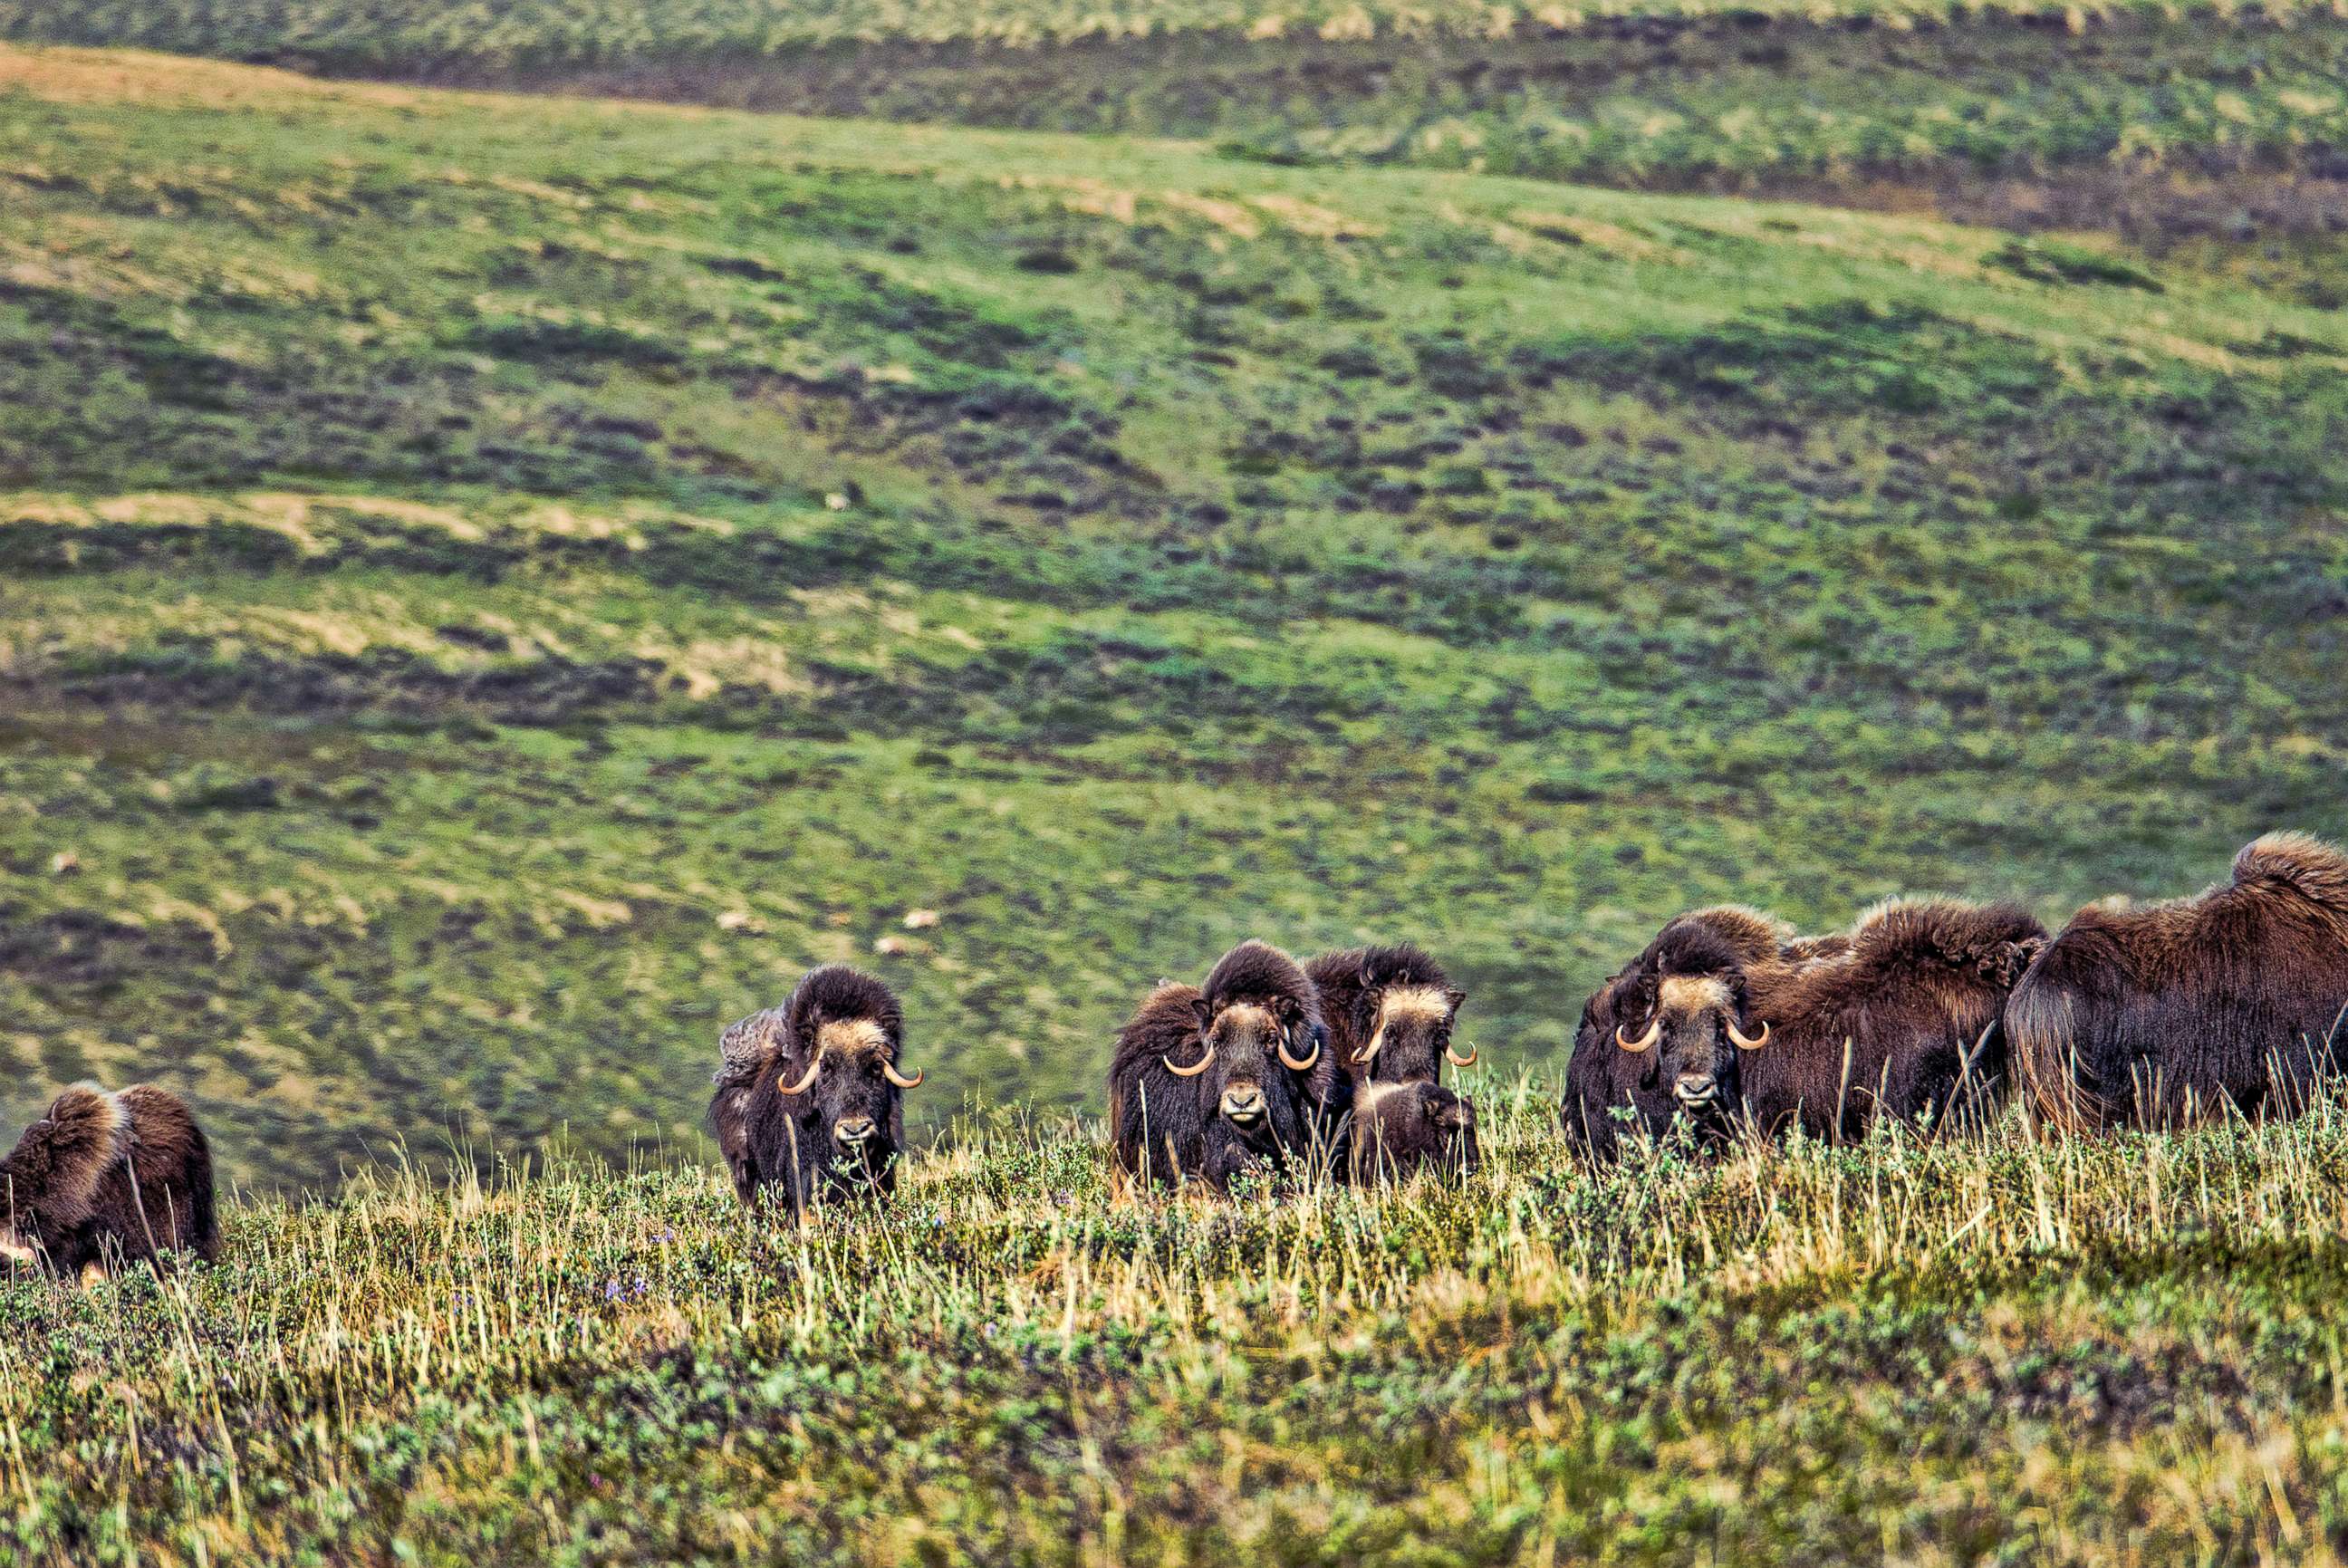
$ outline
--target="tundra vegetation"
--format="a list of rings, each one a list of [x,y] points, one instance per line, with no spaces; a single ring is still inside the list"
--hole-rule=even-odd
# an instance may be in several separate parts
[[[2284,13],[1826,31],[1768,15],[1643,42],[1639,26],[1373,36],[1159,36],[1169,70],[1096,69],[1100,39],[904,63],[847,52],[849,124],[687,108],[481,97],[85,49],[0,49],[0,1024],[20,1126],[78,1078],[184,1091],[232,1180],[218,1266],[0,1292],[0,1555],[41,1563],[1195,1560],[2332,1561],[2348,1526],[2335,1307],[2348,1281],[2348,1125],[2328,1093],[2296,1123],[2034,1141],[2017,1108],[1978,1140],[1647,1150],[1584,1171],[1553,1116],[1574,1006],[1678,909],[1745,900],[1823,932],[1885,895],[2022,896],[2050,923],[2103,893],[2190,893],[2269,827],[2342,834],[2348,270],[2328,222],[2339,25]],[[1115,1026],[1149,986],[1259,934],[1301,954],[1414,938],[1460,988],[1481,1169],[1461,1181],[1113,1203],[1099,1095]],[[702,1131],[713,1037],[825,960],[869,966],[901,995],[920,1068],[897,1198],[795,1227],[745,1214]],[[400,8],[286,7],[257,46],[216,6],[0,6],[5,28],[515,86],[530,73],[412,49]],[[1572,46],[1622,86],[1558,111],[1590,129],[1591,159],[1515,163],[1415,119],[1419,103],[1509,122],[1511,49]],[[1410,129],[1392,148],[1318,146],[1293,87],[1357,44],[1371,65],[1327,118]],[[1905,160],[1855,153],[1848,57],[1918,108]],[[556,57],[545,77],[684,97],[625,56]],[[341,15],[389,42],[342,57],[285,31]],[[1817,135],[1749,177],[1705,149]]]
[[[2348,1450],[2341,1446],[2338,1304],[2348,1284],[2348,1114],[2331,1098],[2295,1122],[2045,1141],[2004,1122],[1982,1142],[1923,1142],[1893,1127],[1858,1149],[1795,1141],[1709,1157],[1669,1147],[1591,1172],[1564,1149],[1547,1082],[1480,1084],[1475,1176],[1226,1201],[1117,1202],[1097,1124],[991,1122],[910,1163],[896,1197],[805,1225],[751,1223],[716,1165],[613,1172],[599,1164],[438,1179],[373,1167],[330,1197],[229,1207],[222,1264],[179,1274],[135,1270],[82,1291],[0,1288],[0,1559],[46,1564],[202,1562],[1057,1563],[2004,1561],[2080,1563],[2334,1562],[2348,1524]]]

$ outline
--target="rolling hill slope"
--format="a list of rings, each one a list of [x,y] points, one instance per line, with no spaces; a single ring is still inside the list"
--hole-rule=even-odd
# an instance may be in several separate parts
[[[1272,163],[1457,169],[1646,189],[1704,190],[1818,199],[2029,228],[2119,229],[2138,243],[2279,236],[2289,248],[2348,229],[2348,22],[2334,4],[2206,5],[1839,0],[1807,5],[1670,0],[1497,5],[1479,0],[1311,0],[1299,5],[1194,0],[1070,5],[1038,0],[936,5],[879,0],[522,0],[489,8],[445,0],[103,0],[71,7],[0,0],[0,40],[159,48],[352,77],[649,98],[806,114],[1076,132],[1198,138]]]
[[[0,56],[0,1007],[26,1116],[57,1081],[153,1076],[191,1090],[243,1177],[311,1182],[399,1140],[693,1144],[715,1032],[823,957],[870,961],[906,992],[929,1126],[973,1098],[1088,1104],[1113,1027],[1141,990],[1255,933],[1303,948],[1415,934],[1456,965],[1488,1060],[1556,1062],[1585,986],[1673,909],[1735,896],[1820,923],[1898,890],[2027,894],[2050,916],[2086,895],[2197,886],[2263,827],[2340,831],[2348,589],[2348,326],[2291,276],[1900,217],[1384,168],[1283,168],[1192,142],[987,132],[360,86],[147,55],[10,48]]]

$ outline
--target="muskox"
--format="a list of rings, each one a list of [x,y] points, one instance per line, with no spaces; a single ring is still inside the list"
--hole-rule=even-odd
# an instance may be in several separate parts
[[[1306,974],[1316,988],[1336,1068],[1350,1077],[1356,1096],[1374,1082],[1438,1081],[1444,1059],[1464,1068],[1478,1059],[1472,1047],[1462,1056],[1451,1039],[1466,993],[1453,986],[1434,959],[1415,945],[1407,943],[1348,950],[1317,956],[1306,965]]]
[[[1746,969],[1776,964],[1791,931],[1742,908],[1697,911],[1670,922],[1640,955],[1600,987],[1584,1004],[1568,1066],[1561,1119],[1569,1140],[1600,1161],[1614,1157],[1623,1133],[1639,1127],[1660,1134],[1680,1115],[1706,1140],[1725,1133],[1739,1088],[1737,1052],[1728,1033],[1733,1016],[1746,1011]],[[1715,983],[1721,994],[1696,995],[1699,982]],[[1635,1037],[1623,1031],[1635,1019],[1643,1028]],[[1699,999],[1725,1005],[1693,1009]]]
[[[2231,879],[2193,897],[2144,905],[2106,902],[2082,909],[2043,952],[2013,993],[2003,1016],[2018,1077],[2044,1120],[2072,1130],[2127,1124],[2172,1125],[2231,1109],[2251,1117],[2291,1116],[2304,1109],[2312,1084],[2339,1071],[2348,1035],[2348,855],[2302,833],[2276,833],[2248,844],[2234,860]]]
[[[1291,957],[1263,943],[1250,941],[1232,949],[1217,963],[1202,986],[1163,983],[1145,999],[1117,1037],[1109,1074],[1110,1130],[1118,1164],[1128,1176],[1149,1184],[1174,1186],[1195,1180],[1220,1192],[1245,1171],[1270,1177],[1331,1158],[1314,1136],[1304,1088],[1327,1063],[1326,1034],[1313,984]]]
[[[150,1084],[133,1086],[111,1094],[92,1085],[77,1085],[59,1096],[0,1164],[0,1193],[6,1204],[0,1252],[15,1261],[39,1264],[70,1279],[175,1251],[213,1262],[220,1250],[212,1162],[207,1140],[183,1100]]]
[[[803,975],[783,1006],[751,1015],[723,1032],[709,1120],[745,1204],[778,1191],[800,1215],[819,1198],[892,1194],[903,1145],[901,1091],[918,1086],[924,1075],[902,1073],[903,1028],[901,1004],[884,982],[843,965],[829,965]]]
[[[2003,1076],[2007,1047],[1998,1022],[2008,994],[2045,940],[2044,927],[2016,904],[1896,900],[1869,913],[1844,937],[1803,939],[1748,911],[1707,911],[1673,922],[1632,965],[1613,977],[1586,1005],[1567,1079],[1566,1130],[1601,1158],[1613,1152],[1623,1105],[1632,1123],[1659,1132],[1681,1117],[1707,1137],[1746,1123],[1771,1135],[1797,1125],[1815,1137],[1859,1138],[1882,1113],[1941,1125],[1979,1113]]]
[[[1447,1175],[1470,1176],[1481,1166],[1473,1102],[1426,1078],[1406,1081],[1369,1084],[1355,1103],[1349,1158],[1353,1180],[1365,1184],[1385,1179],[1400,1180],[1422,1171]]]

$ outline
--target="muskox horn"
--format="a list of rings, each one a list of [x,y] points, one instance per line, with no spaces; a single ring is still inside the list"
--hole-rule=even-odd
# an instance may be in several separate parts
[[[1321,1042],[1315,1038],[1311,1054],[1300,1060],[1290,1054],[1286,1038],[1283,1034],[1276,1048],[1276,1052],[1282,1063],[1291,1070],[1302,1072],[1311,1069],[1318,1061],[1322,1049]]]
[[[1456,1066],[1464,1068],[1474,1065],[1479,1059],[1479,1053],[1477,1047],[1470,1046],[1467,1056],[1463,1057],[1457,1054],[1455,1047],[1447,1043],[1445,1053],[1447,1058]]]
[[[819,1050],[809,1066],[805,1075],[796,1085],[787,1086],[778,1083],[777,1088],[779,1093],[788,1096],[796,1096],[803,1093],[811,1087],[820,1069],[821,1064],[821,1055]]]
[[[1739,1031],[1735,1022],[1732,1018],[1726,1025],[1728,1036],[1736,1047],[1747,1050],[1758,1048],[1766,1043],[1770,1034],[1770,1026],[1765,1018],[1759,1037],[1748,1037]]]
[[[925,1070],[918,1072],[909,1078],[902,1076],[893,1062],[884,1060],[882,1064],[882,1073],[889,1082],[901,1089],[911,1089],[919,1086],[926,1077]]]
[[[1357,1052],[1354,1060],[1357,1064],[1366,1064],[1375,1057],[1382,1047],[1384,1037],[1384,1027],[1382,1024],[1367,1044]]]
[[[1198,1063],[1188,1068],[1176,1066],[1169,1056],[1161,1056],[1161,1059],[1169,1071],[1178,1077],[1184,1078],[1195,1077],[1205,1071],[1212,1060],[1216,1047],[1210,1042],[1204,1054]]]
[[[1619,1024],[1616,1032],[1617,1043],[1622,1049],[1632,1052],[1643,1052],[1652,1047],[1659,1037],[1661,1030],[1661,1019],[1659,1015],[1650,1025],[1646,1032],[1635,1041],[1625,1037]]]

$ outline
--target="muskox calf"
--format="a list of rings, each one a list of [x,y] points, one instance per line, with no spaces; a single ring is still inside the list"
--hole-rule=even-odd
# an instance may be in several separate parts
[[[1356,1182],[1406,1179],[1420,1171],[1453,1176],[1471,1175],[1481,1167],[1473,1103],[1443,1086],[1420,1078],[1407,1082],[1372,1084],[1356,1102],[1350,1151],[1351,1174]]]
[[[1708,1138],[1746,1123],[1772,1135],[1797,1125],[1815,1137],[1857,1139],[1882,1114],[1941,1123],[1978,1113],[2005,1070],[2006,1044],[1997,1024],[2008,994],[2045,940],[2044,927],[2016,905],[1900,900],[1869,913],[1843,938],[1800,939],[1747,911],[1709,911],[1673,922],[1633,964],[1612,978],[1586,1006],[1568,1077],[1566,1130],[1600,1157],[1613,1153],[1623,1105],[1632,1124],[1658,1132],[1682,1118]]]
[[[801,1216],[819,1198],[893,1194],[903,1142],[901,1091],[918,1086],[923,1075],[902,1073],[903,1026],[900,1003],[885,983],[841,964],[815,968],[802,978],[783,1006],[750,1016],[724,1031],[709,1119],[741,1198],[747,1204],[770,1194],[782,1197]]]
[[[2043,1118],[2065,1129],[2176,1124],[2231,1109],[2254,1117],[2296,1115],[2315,1082],[2339,1073],[2348,1043],[2348,855],[2301,833],[2260,837],[2236,856],[2230,879],[2194,897],[2147,905],[2106,902],[2081,909],[2040,955],[2006,1006],[2005,1025],[2018,1074]]]
[[[18,1262],[36,1263],[70,1279],[176,1250],[212,1262],[219,1252],[213,1169],[207,1140],[183,1100],[159,1087],[139,1084],[114,1093],[81,1084],[67,1090],[25,1134],[0,1168],[6,1207],[0,1252]]]
[[[1304,1089],[1326,1063],[1325,1035],[1314,987],[1292,958],[1261,942],[1245,942],[1216,964],[1203,986],[1163,984],[1148,996],[1118,1035],[1109,1075],[1110,1128],[1117,1162],[1129,1178],[1168,1187],[1196,1180],[1221,1193],[1242,1172],[1273,1176],[1327,1158],[1326,1149],[1316,1150]]]

